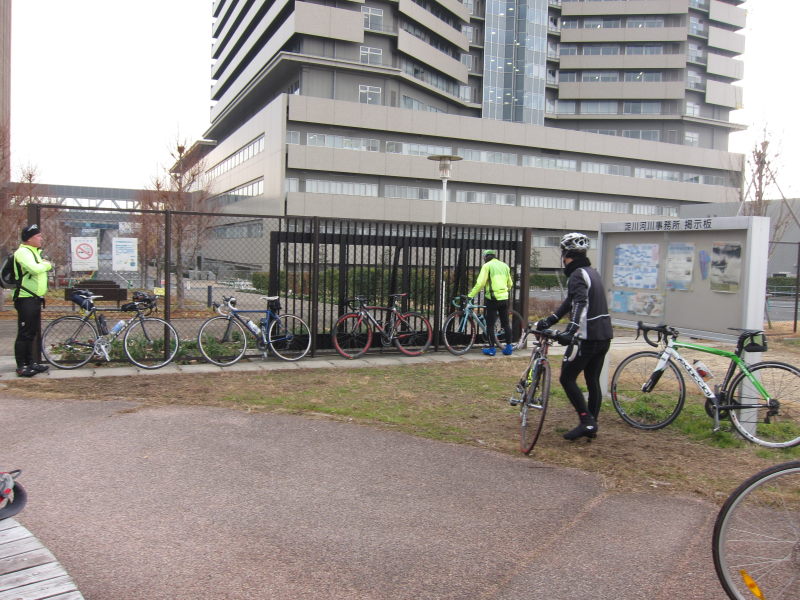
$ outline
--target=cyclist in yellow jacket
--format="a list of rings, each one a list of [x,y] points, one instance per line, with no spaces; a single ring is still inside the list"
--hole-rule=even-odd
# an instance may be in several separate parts
[[[509,266],[497,258],[496,250],[483,250],[484,262],[475,285],[469,294],[470,299],[475,297],[481,290],[485,290],[486,319],[490,346],[483,349],[483,353],[489,356],[496,356],[496,345],[500,345],[500,341],[495,338],[494,326],[499,313],[501,325],[506,335],[506,343],[501,352],[505,355],[511,355],[513,351],[513,334],[509,320],[509,298],[513,283]]]
[[[20,283],[14,294],[14,303],[18,316],[18,332],[15,344],[16,374],[20,377],[30,377],[48,370],[48,366],[41,363],[41,313],[48,284],[47,274],[52,268],[52,263],[42,258],[42,235],[38,224],[33,224],[24,228],[21,233],[21,244],[14,254],[15,266]]]

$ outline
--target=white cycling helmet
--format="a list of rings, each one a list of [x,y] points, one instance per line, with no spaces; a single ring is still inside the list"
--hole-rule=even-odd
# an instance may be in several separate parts
[[[565,251],[572,250],[585,251],[589,249],[590,243],[589,239],[585,234],[577,232],[566,233],[561,239],[560,244],[561,251]]]

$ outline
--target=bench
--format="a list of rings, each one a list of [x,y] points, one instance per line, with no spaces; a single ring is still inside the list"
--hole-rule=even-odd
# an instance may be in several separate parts
[[[64,293],[65,300],[70,300],[74,290],[79,289],[85,289],[90,291],[94,294],[103,296],[102,301],[116,301],[119,308],[121,301],[127,301],[128,297],[128,290],[113,281],[101,280],[87,280],[75,283],[72,287],[65,288]]]

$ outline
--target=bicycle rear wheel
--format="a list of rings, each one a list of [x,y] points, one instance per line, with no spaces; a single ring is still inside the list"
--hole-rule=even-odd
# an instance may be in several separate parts
[[[422,314],[414,312],[407,312],[409,313],[398,314],[395,323],[395,336],[394,343],[397,348],[403,353],[410,356],[418,356],[424,353],[430,346],[432,339],[432,329],[428,320]]]
[[[295,315],[281,315],[271,321],[268,332],[268,341],[271,349],[276,356],[287,361],[295,361],[304,357],[309,351],[311,344],[311,336],[309,328],[301,318]]]
[[[42,352],[44,357],[48,362],[61,369],[74,369],[85,365],[92,357],[94,353],[94,345],[97,338],[97,332],[93,324],[83,318],[75,316],[66,316],[56,319],[47,325],[42,335]]]
[[[334,347],[339,354],[345,358],[350,359],[356,359],[363,355],[368,349],[372,342],[372,328],[369,322],[358,313],[349,313],[341,317],[334,326],[332,333],[332,339]]]
[[[521,339],[524,324],[521,315],[517,311],[513,309],[509,311],[509,324],[511,328],[511,334],[510,341],[498,317],[494,325],[494,337],[490,338],[487,331],[483,331],[478,337],[479,343],[483,343],[500,347],[507,343],[515,344]]]
[[[219,366],[228,366],[234,364],[242,358],[247,348],[247,336],[241,324],[236,319],[223,316],[217,316],[209,319],[202,325],[198,333],[198,346],[203,357],[210,362]]]
[[[800,370],[789,364],[771,361],[754,364],[747,368],[760,382],[771,398],[768,404],[749,383],[744,373],[740,373],[733,382],[730,389],[731,404],[749,405],[755,407],[729,411],[729,416],[734,426],[741,435],[752,442],[766,447],[781,448],[797,446],[800,442]]]
[[[448,351],[455,355],[462,355],[469,351],[475,341],[477,327],[474,319],[468,316],[462,311],[457,311],[450,314],[445,321],[443,328],[443,337],[445,345]]]
[[[550,366],[548,361],[539,359],[525,375],[524,391],[520,408],[520,451],[527,455],[531,452],[541,432],[549,400],[550,382]]]
[[[132,364],[144,369],[158,369],[171,362],[177,353],[179,345],[179,340],[177,332],[173,326],[165,320],[154,317],[149,317],[134,322],[129,327],[124,336],[123,345],[125,355]]]
[[[620,417],[630,425],[638,429],[653,430],[663,428],[676,419],[682,409],[685,399],[685,384],[681,374],[671,359],[660,374],[653,374],[660,359],[660,352],[645,351],[633,354],[624,359],[616,369],[612,378],[610,392],[613,404]],[[646,385],[651,391],[643,391]]]
[[[800,460],[767,468],[742,483],[729,497],[718,514],[713,533],[713,553],[715,569],[722,585],[730,598],[737,600],[750,600],[757,597],[772,600],[787,600],[800,598],[800,497]]]

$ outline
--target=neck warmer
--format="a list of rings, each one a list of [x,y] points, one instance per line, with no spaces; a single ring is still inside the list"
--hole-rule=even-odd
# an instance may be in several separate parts
[[[564,273],[567,278],[578,268],[592,266],[587,256],[584,255],[575,257],[564,269]]]

